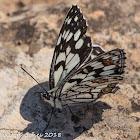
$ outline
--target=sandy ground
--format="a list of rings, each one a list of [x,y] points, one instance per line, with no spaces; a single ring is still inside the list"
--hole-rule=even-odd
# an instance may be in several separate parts
[[[76,0],[66,1],[60,0],[12,0],[1,0],[0,3],[0,140],[6,140],[25,139],[29,140],[32,139],[36,140],[41,139],[49,139],[49,136],[57,134],[57,137],[53,137],[52,139],[73,140],[71,139],[80,140],[138,140],[140,136],[140,62],[140,0],[119,0],[115,1],[111,0]],[[72,107],[73,113],[79,118],[73,118],[68,108],[64,108],[62,111],[58,110],[55,110],[52,120],[48,129],[46,131],[46,127],[51,113],[51,106],[43,102],[37,92],[43,91],[34,81],[20,69],[20,65],[23,64],[26,70],[31,74],[48,90],[48,85],[49,71],[54,48],[58,35],[66,14],[73,3],[76,3],[81,9],[89,25],[87,34],[91,36],[94,44],[98,44],[108,51],[112,49],[119,48],[125,49],[127,56],[127,65],[124,82],[120,84],[120,90],[115,94],[108,94],[99,99],[95,102],[88,105],[78,106]]]

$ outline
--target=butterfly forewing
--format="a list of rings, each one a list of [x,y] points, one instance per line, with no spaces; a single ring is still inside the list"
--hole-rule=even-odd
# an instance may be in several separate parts
[[[83,48],[83,44],[81,43],[86,42],[84,41],[88,39],[79,39],[86,33],[87,27],[85,19],[84,19],[82,14],[78,7],[75,5],[73,5],[71,9],[69,11],[64,22],[58,38],[57,45],[55,49],[50,72],[50,87],[51,89],[55,87],[57,84],[59,80],[60,83],[60,78],[62,82],[62,80],[75,66],[81,62],[81,64],[84,58],[80,58],[80,57],[76,50],[80,50],[80,48],[75,48],[77,42],[79,41],[80,46]],[[72,66],[68,68],[70,70],[68,71],[65,70],[66,66],[69,62],[70,61],[75,61],[75,65]],[[88,56],[91,51],[91,50],[90,46],[88,50],[85,49],[87,53],[84,54]],[[90,43],[90,40],[88,40],[87,43]],[[86,45],[85,48],[87,45],[86,43]]]
[[[83,34],[85,34],[87,29],[87,25],[86,20],[85,20],[81,11],[77,6],[78,5],[73,5],[71,9],[69,11],[67,15],[59,35],[56,48],[55,49],[52,61],[50,73],[50,89],[52,89],[59,86],[64,82],[61,81],[65,81],[65,79],[71,75],[76,69],[80,68],[81,65],[84,65],[84,62],[91,59],[91,53],[94,58],[97,54],[104,52],[102,48],[99,46],[93,46],[92,43],[91,38]],[[98,48],[99,49],[98,53],[94,50],[94,48]]]

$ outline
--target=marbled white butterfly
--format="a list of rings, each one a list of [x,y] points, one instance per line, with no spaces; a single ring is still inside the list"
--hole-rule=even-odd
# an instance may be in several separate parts
[[[66,17],[58,38],[57,44],[54,53],[51,66],[49,82],[50,86],[50,91],[41,94],[43,99],[51,104],[53,107],[62,109],[65,105],[69,105],[69,106],[93,101],[97,99],[103,95],[109,93],[115,93],[119,87],[115,86],[124,78],[121,76],[124,72],[125,64],[125,59],[126,59],[125,55],[124,50],[120,49],[116,49],[106,52],[102,47],[97,45],[93,45],[90,37],[86,36],[85,34],[87,30],[87,24],[85,19],[81,11],[77,6],[78,5],[73,5],[69,11]]]

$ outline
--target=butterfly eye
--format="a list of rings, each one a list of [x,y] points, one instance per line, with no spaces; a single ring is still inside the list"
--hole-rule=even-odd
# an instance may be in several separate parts
[[[44,98],[48,99],[46,100],[50,100],[50,96],[48,96]]]
[[[41,96],[48,100],[50,100],[50,96],[45,93],[41,93]]]

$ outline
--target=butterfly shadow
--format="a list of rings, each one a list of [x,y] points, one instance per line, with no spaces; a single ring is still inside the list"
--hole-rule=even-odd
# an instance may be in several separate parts
[[[39,85],[36,85],[30,89],[26,94],[23,99],[20,108],[20,113],[22,117],[26,120],[30,121],[32,123],[29,123],[27,127],[23,130],[23,134],[27,133],[31,133],[37,136],[41,137],[45,139],[64,139],[71,140],[76,138],[86,131],[93,127],[93,125],[101,121],[102,119],[102,114],[104,109],[110,109],[111,107],[105,103],[100,101],[98,101],[87,104],[75,106],[70,107],[74,115],[73,116],[68,107],[64,107],[62,110],[56,109],[54,110],[50,124],[48,128],[46,128],[47,125],[51,115],[52,109],[51,105],[41,100],[40,95],[38,92],[44,92]],[[43,82],[45,83],[41,83],[42,86],[48,90],[48,82]],[[94,134],[90,134],[91,137]]]

